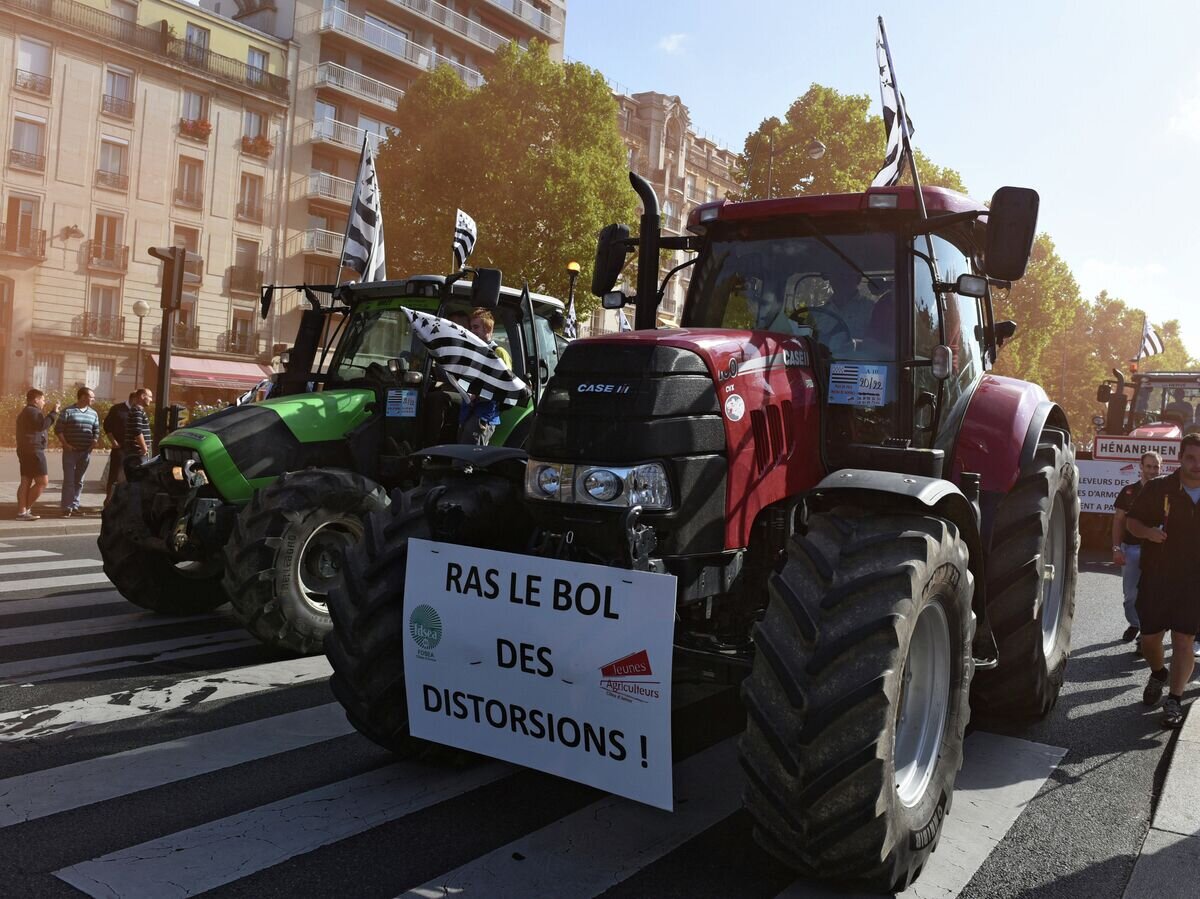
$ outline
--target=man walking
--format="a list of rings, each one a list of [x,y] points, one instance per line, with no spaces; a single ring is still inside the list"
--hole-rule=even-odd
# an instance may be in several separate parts
[[[1184,435],[1179,448],[1180,467],[1174,474],[1154,479],[1144,486],[1125,520],[1130,534],[1142,540],[1141,577],[1136,606],[1141,628],[1141,650],[1152,671],[1142,696],[1144,704],[1152,706],[1157,704],[1169,682],[1169,693],[1163,705],[1163,727],[1178,728],[1183,724],[1182,695],[1194,668],[1193,642],[1200,625],[1200,505],[1200,434]],[[1164,661],[1163,635],[1170,629],[1172,652],[1169,673]]]
[[[45,396],[42,390],[34,388],[27,391],[26,405],[16,419],[16,438],[20,480],[17,493],[18,512],[16,518],[25,521],[37,520],[41,517],[33,513],[32,508],[48,483],[48,470],[46,458],[47,433],[57,418],[58,403],[54,404],[45,412]]]
[[[112,404],[104,420],[103,428],[109,439],[111,447],[108,474],[106,484],[106,505],[111,498],[113,489],[123,478],[123,462],[125,454],[124,449],[129,418],[134,404],[137,391],[133,391],[127,400]]]
[[[143,387],[133,392],[129,400],[131,410],[128,418],[123,447],[125,458],[138,457],[143,462],[149,457],[152,444],[151,431],[147,409],[148,405],[153,401],[153,393],[147,388]]]
[[[1128,625],[1122,636],[1123,642],[1128,643],[1137,639],[1140,628],[1137,612],[1135,607],[1140,576],[1141,541],[1126,529],[1126,518],[1145,485],[1158,476],[1161,468],[1161,458],[1158,453],[1150,451],[1143,454],[1140,460],[1140,479],[1122,489],[1115,500],[1112,529],[1112,540],[1113,564],[1123,566],[1122,577],[1125,616]]]
[[[55,432],[63,446],[62,460],[63,476],[60,504],[60,510],[65,518],[80,513],[80,501],[84,476],[89,465],[91,452],[98,443],[100,435],[100,423],[98,414],[91,405],[94,399],[94,391],[85,386],[78,388],[76,404],[65,408],[55,425]]]

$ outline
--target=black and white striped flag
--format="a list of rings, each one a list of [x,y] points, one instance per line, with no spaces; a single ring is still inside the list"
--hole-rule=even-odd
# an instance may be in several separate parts
[[[341,266],[356,271],[363,282],[386,280],[385,252],[381,200],[373,155],[369,141],[364,140],[359,172],[351,200],[351,207],[341,259]]]
[[[886,138],[885,163],[871,182],[871,187],[895,186],[898,182],[902,173],[904,158],[908,151],[908,140],[915,130],[908,116],[903,96],[896,88],[886,36],[880,16],[877,21],[877,33],[876,50],[881,86],[882,108]],[[904,127],[900,126],[899,120],[903,115]]]
[[[413,326],[414,333],[425,345],[434,361],[461,394],[475,396],[486,401],[494,401],[500,406],[514,406],[529,400],[531,393],[525,382],[516,376],[498,356],[494,349],[470,331],[448,320],[426,313],[401,307]]]
[[[456,218],[454,235],[453,250],[455,262],[455,270],[461,270],[472,252],[477,238],[477,231],[476,224],[472,217],[458,208]]]
[[[569,340],[573,340],[577,338],[578,334],[578,328],[574,297],[573,291],[572,291],[565,319],[563,330],[563,336]]]
[[[1164,345],[1160,337],[1147,320],[1144,320],[1142,338],[1141,344],[1137,355],[1137,359],[1159,354],[1164,351]]]
[[[620,332],[631,331],[632,327],[623,309],[620,309],[618,318],[619,328]]]

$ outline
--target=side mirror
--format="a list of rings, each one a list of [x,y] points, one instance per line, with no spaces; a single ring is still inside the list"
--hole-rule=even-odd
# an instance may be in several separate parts
[[[997,348],[1002,347],[1004,343],[1013,338],[1017,330],[1017,323],[1008,320],[995,323],[995,331],[997,343]]]
[[[956,281],[954,290],[958,295],[976,298],[983,298],[987,296],[987,277],[968,274],[960,274]]]
[[[493,309],[498,305],[502,282],[502,273],[500,269],[478,268],[475,272],[471,288],[471,301],[474,306]]]
[[[1097,402],[1102,403],[1108,403],[1112,395],[1111,385],[1106,382],[1099,384],[1097,389],[1096,398]]]
[[[1000,187],[993,196],[988,216],[985,262],[988,276],[1000,280],[1015,281],[1024,276],[1036,231],[1039,197],[1036,191],[1027,188]]]
[[[938,345],[933,348],[931,356],[931,372],[937,381],[943,381],[951,376],[953,368],[953,353],[950,347],[946,345]]]
[[[1093,425],[1098,428],[1103,427],[1105,423],[1105,418],[1102,416],[1096,415],[1098,416],[1093,416],[1092,421]]]
[[[614,290],[604,294],[602,298],[602,304],[603,308],[613,310],[620,309],[626,304],[628,299],[624,293],[618,290]]]
[[[596,254],[592,273],[591,292],[598,297],[603,297],[612,290],[624,266],[629,248],[626,243],[630,236],[630,228],[622,224],[610,224],[602,229],[598,235]]]

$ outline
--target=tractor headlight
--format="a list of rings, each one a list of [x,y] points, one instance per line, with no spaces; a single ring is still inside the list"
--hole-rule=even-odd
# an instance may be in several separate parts
[[[585,473],[583,477],[583,487],[588,496],[599,502],[609,502],[616,498],[622,491],[623,484],[621,478],[611,471],[604,469],[595,469]]]
[[[571,466],[554,463],[542,463],[531,461],[526,467],[526,496],[535,499],[558,501],[568,501],[572,498],[569,495],[571,483]]]
[[[657,461],[633,466],[583,465],[530,461],[526,468],[525,495],[531,499],[616,507],[631,507],[639,505],[648,510],[668,510],[673,506],[669,479],[665,466]]]
[[[646,509],[669,509],[672,504],[671,490],[665,467],[659,463],[650,463],[632,468],[626,479],[627,504],[631,506],[640,505]]]

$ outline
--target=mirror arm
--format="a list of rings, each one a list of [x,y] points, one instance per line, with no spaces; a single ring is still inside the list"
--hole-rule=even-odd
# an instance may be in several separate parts
[[[940,215],[917,221],[912,224],[911,233],[915,235],[930,233],[955,224],[975,220],[988,213],[985,209]]]
[[[695,264],[699,257],[693,257],[672,268],[664,277],[658,289],[656,306],[661,304],[667,284],[672,276],[677,272],[684,268]]]

